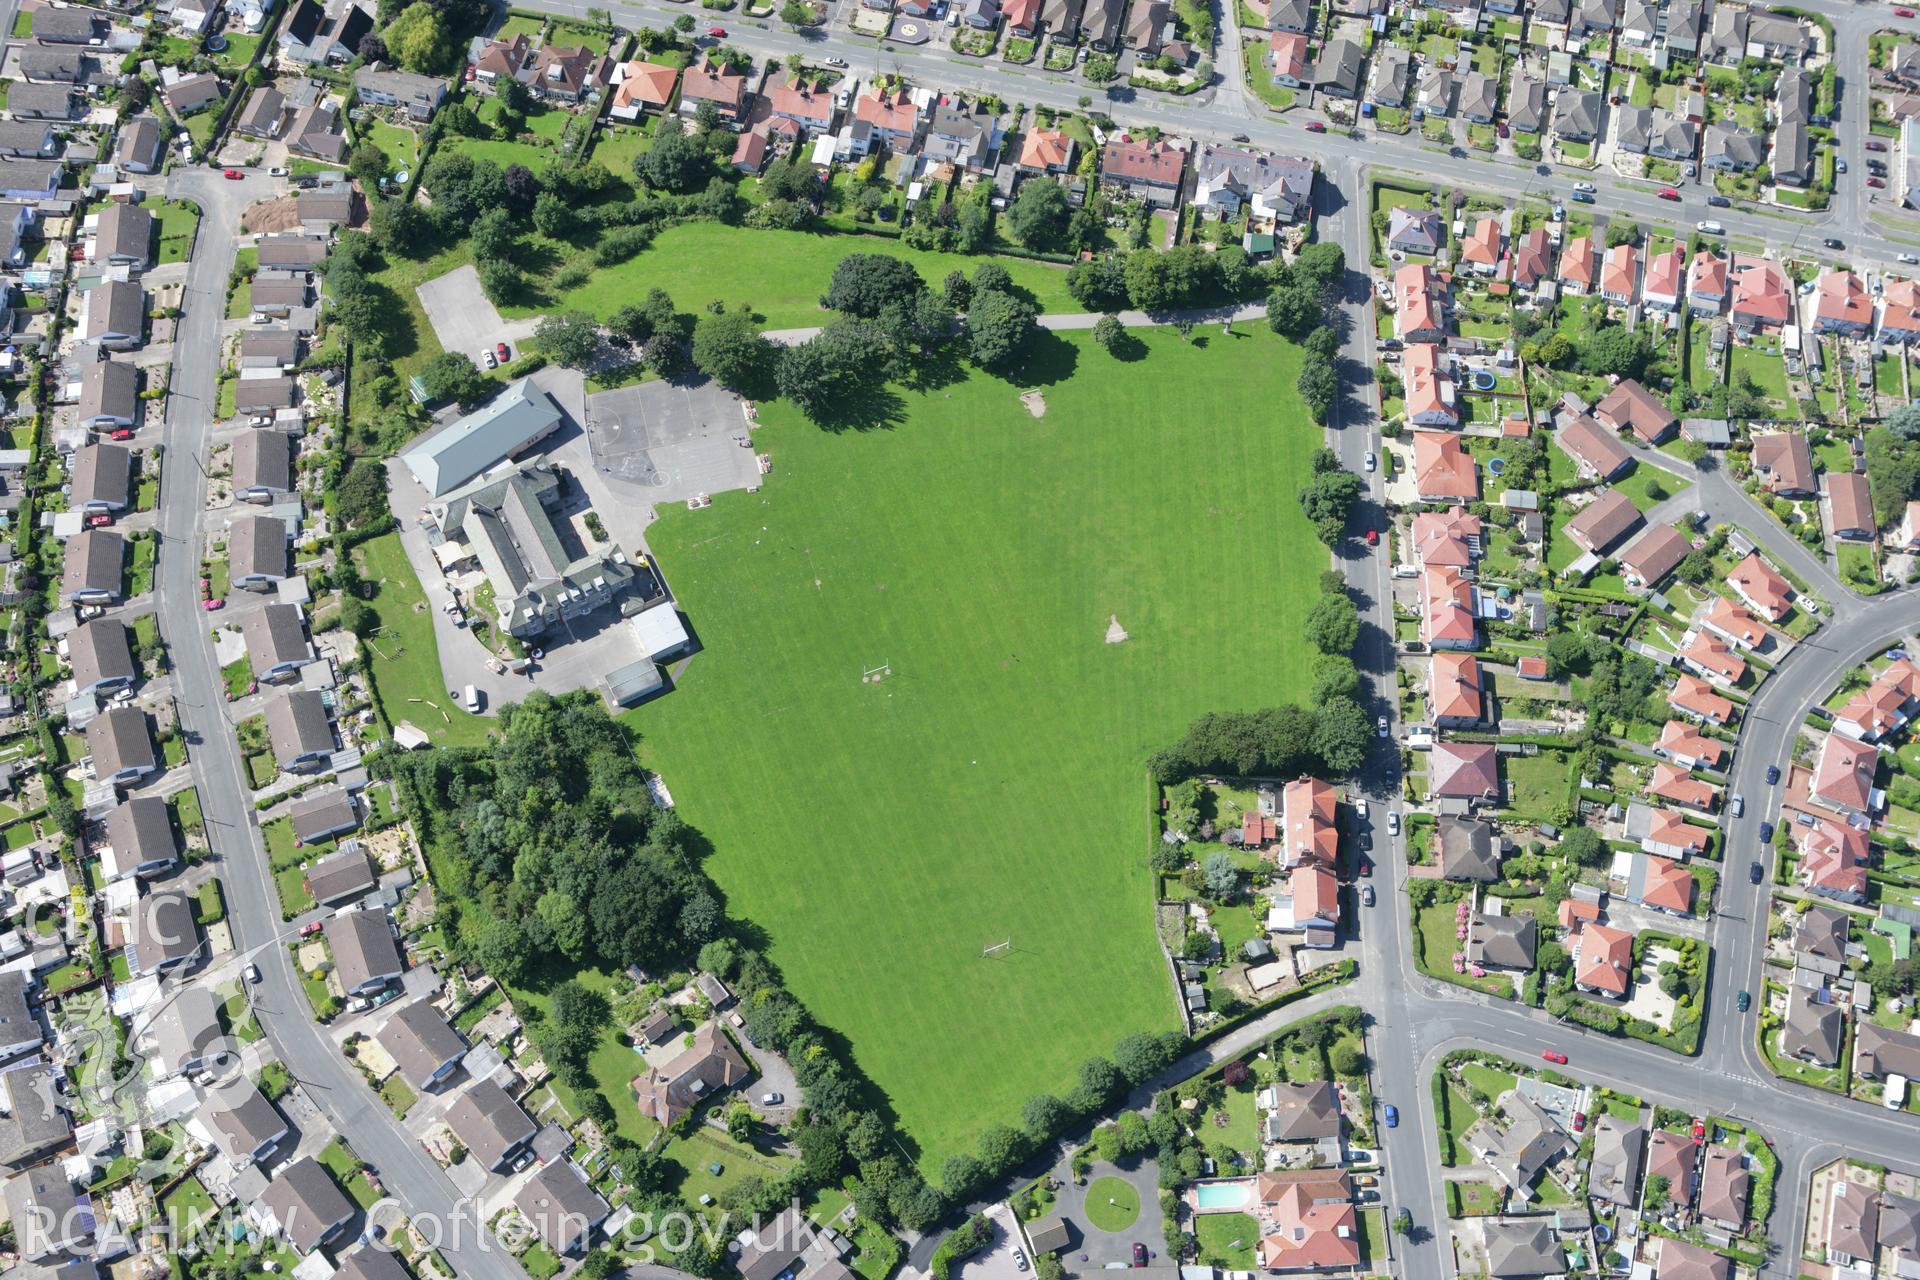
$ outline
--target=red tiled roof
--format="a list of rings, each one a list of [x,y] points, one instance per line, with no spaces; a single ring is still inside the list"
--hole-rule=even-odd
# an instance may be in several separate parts
[[[1622,930],[1597,923],[1590,923],[1583,928],[1578,936],[1575,980],[1578,985],[1623,996],[1631,984],[1633,936]]]
[[[1483,684],[1479,662],[1472,654],[1441,652],[1432,654],[1429,671],[1430,711],[1435,717],[1476,721],[1481,719]]]
[[[1878,763],[1878,749],[1873,745],[1848,738],[1841,734],[1830,732],[1826,736],[1815,765],[1810,794],[1815,801],[1862,811],[1869,809],[1873,777]]]
[[[1809,887],[1840,895],[1861,896],[1867,893],[1870,846],[1867,834],[1846,825],[1823,819],[1804,831],[1799,842],[1800,861],[1799,872]]]
[[[1027,130],[1023,135],[1018,163],[1022,167],[1039,170],[1066,168],[1070,163],[1075,141],[1063,131],[1035,128]]]
[[[1751,647],[1756,647],[1766,640],[1768,632],[1764,624],[1747,608],[1727,597],[1716,594],[1701,618],[1702,624]]]
[[[1777,622],[1789,611],[1795,598],[1792,585],[1755,552],[1742,559],[1727,579],[1748,602],[1770,621]]]
[[[1695,879],[1689,870],[1676,861],[1652,855],[1646,855],[1647,867],[1642,888],[1642,901],[1645,905],[1682,913],[1690,912]]]
[[[1732,647],[1719,637],[1703,629],[1695,632],[1692,640],[1680,651],[1682,657],[1703,670],[1713,673],[1730,683],[1737,683],[1744,676],[1747,664]]]
[[[1473,500],[1479,497],[1478,470],[1457,435],[1438,431],[1414,431],[1412,436],[1416,493],[1424,500],[1462,499]]]
[[[1717,723],[1727,723],[1731,718],[1735,709],[1732,701],[1715,691],[1707,681],[1690,674],[1680,674],[1667,699],[1671,706]]]

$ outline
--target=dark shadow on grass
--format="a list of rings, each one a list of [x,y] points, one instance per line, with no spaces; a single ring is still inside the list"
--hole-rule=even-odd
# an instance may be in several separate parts
[[[1050,330],[1038,330],[1028,339],[1011,367],[1001,372],[1001,376],[1015,386],[1028,389],[1054,385],[1068,381],[1074,376],[1079,356],[1078,348]]]
[[[1125,332],[1106,349],[1113,358],[1124,363],[1133,363],[1145,359],[1149,351],[1147,345],[1131,332]]]
[[[906,403],[899,393],[883,382],[851,385],[817,416],[811,419],[820,429],[831,432],[891,429],[904,424]]]
[[[944,344],[933,351],[914,359],[902,384],[914,392],[924,394],[940,390],[965,380],[969,372],[969,366],[962,356],[959,343],[955,341]]]

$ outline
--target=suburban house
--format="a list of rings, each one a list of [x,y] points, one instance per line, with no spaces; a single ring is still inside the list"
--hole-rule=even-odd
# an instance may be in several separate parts
[[[240,625],[255,677],[266,682],[280,682],[296,677],[300,668],[313,659],[312,647],[306,636],[300,608],[295,604],[275,603],[247,613]]]
[[[502,1172],[528,1149],[539,1128],[515,1100],[493,1080],[484,1080],[474,1084],[458,1097],[447,1110],[446,1120],[455,1135],[485,1171]]]
[[[1485,686],[1478,661],[1471,653],[1437,652],[1432,655],[1428,669],[1427,692],[1430,713],[1436,726],[1446,728],[1462,728],[1475,726],[1485,719]]]
[[[1805,434],[1792,431],[1755,433],[1752,438],[1753,469],[1765,478],[1768,489],[1776,496],[1792,499],[1812,499],[1819,494],[1809,445]]]
[[[1874,305],[1864,283],[1859,276],[1849,270],[1825,272],[1817,278],[1812,329],[1815,333],[1859,337],[1865,337],[1873,326]]]
[[[307,1255],[338,1235],[358,1212],[323,1165],[309,1155],[282,1169],[260,1194],[252,1211],[270,1233],[282,1236],[297,1253]]]
[[[1920,672],[1910,660],[1902,659],[1892,663],[1874,679],[1868,687],[1856,693],[1834,715],[1833,730],[1863,741],[1874,742],[1904,727],[1920,707]]]
[[[104,280],[83,296],[79,339],[109,350],[128,350],[141,346],[144,338],[146,313],[145,291],[139,283],[130,281]]]
[[[95,222],[93,242],[89,257],[92,262],[143,270],[151,264],[151,245],[153,234],[153,219],[146,209],[130,203],[113,202],[100,211]]]
[[[131,498],[132,452],[123,446],[115,444],[93,443],[79,448],[73,455],[70,477],[70,508],[90,515],[118,513],[126,510]]]
[[[1338,1168],[1259,1173],[1254,1185],[1262,1227],[1256,1253],[1260,1267],[1275,1272],[1303,1271],[1318,1272],[1355,1270],[1360,1264],[1360,1237],[1352,1185],[1346,1173]]]
[[[557,1256],[564,1258],[577,1252],[608,1217],[612,1209],[570,1161],[558,1160],[546,1163],[522,1185],[511,1201],[523,1219],[532,1227],[536,1237]]]
[[[423,999],[412,1002],[388,1018],[375,1037],[410,1085],[418,1090],[435,1090],[447,1081],[459,1067],[467,1048],[464,1039],[429,1001]],[[474,1150],[472,1142],[466,1142],[470,1151]],[[365,854],[357,854],[364,863]]]
[[[1444,342],[1447,336],[1444,288],[1433,268],[1424,263],[1410,263],[1400,266],[1393,276],[1398,305],[1395,314],[1395,336],[1405,342]]]
[[[1184,178],[1187,154],[1185,149],[1164,138],[1129,140],[1116,137],[1101,148],[1100,170],[1103,181],[1129,197],[1144,200],[1149,204],[1170,207],[1178,203],[1181,185]]]
[[[1652,255],[1648,261],[1646,274],[1642,287],[1642,299],[1645,306],[1657,310],[1676,311],[1686,288],[1686,257],[1677,245],[1665,252]]]
[[[201,957],[203,943],[195,913],[194,898],[182,889],[150,892],[135,903],[130,923],[134,934],[126,950],[129,966],[136,976],[156,976],[193,967]]]
[[[119,533],[103,528],[89,528],[67,540],[59,596],[64,602],[78,606],[115,604],[122,599],[125,544]]]
[[[1569,940],[1569,949],[1573,957],[1575,986],[1585,994],[1623,1000],[1631,987],[1633,963],[1633,935],[1623,930],[1598,923],[1588,923]]]
[[[1870,542],[1876,530],[1867,476],[1857,472],[1840,472],[1830,471],[1825,474],[1829,529],[1836,538]]]
[[[1736,647],[1750,651],[1764,647],[1770,638],[1770,633],[1765,624],[1744,606],[1726,597],[1715,594],[1705,611],[1700,614],[1698,621],[1701,627]]]
[[[400,979],[404,966],[386,912],[380,908],[339,913],[329,918],[322,929],[342,986],[349,998],[371,994]]]
[[[1479,479],[1476,465],[1457,434],[1441,431],[1418,430],[1411,434],[1415,490],[1422,502],[1472,502],[1479,498]]]
[[[1440,347],[1435,343],[1419,342],[1407,346],[1402,361],[1402,377],[1407,418],[1413,425],[1428,427],[1455,427],[1459,425],[1459,413],[1454,384],[1448,367],[1443,363]]]
[[[1634,379],[1623,379],[1593,407],[1593,415],[1601,424],[1615,431],[1629,431],[1646,444],[1658,445],[1673,435],[1678,428],[1678,418],[1665,403]]]
[[[123,801],[109,811],[102,825],[105,844],[96,847],[104,874],[109,882],[130,878],[145,878],[165,873],[177,866],[179,855],[166,800],[153,796],[140,796]]]
[[[677,112],[691,118],[703,103],[712,105],[722,120],[737,124],[743,120],[750,96],[745,73],[708,58],[697,65],[688,67],[682,77]]]
[[[1737,564],[1727,580],[1741,600],[1770,622],[1779,623],[1792,608],[1795,597],[1793,586],[1754,551]]]
[[[1496,748],[1491,744],[1442,742],[1435,745],[1429,757],[1429,790],[1435,801],[1457,801],[1469,805],[1480,803],[1496,805],[1501,804],[1503,793],[1499,775]]]
[[[1726,259],[1706,249],[1701,249],[1694,254],[1688,273],[1687,298],[1689,309],[1717,315],[1726,304],[1728,293],[1728,265]]]
[[[1744,679],[1748,664],[1735,650],[1717,637],[1703,630],[1695,630],[1687,633],[1679,654],[1681,666],[1724,688],[1736,686]]]
[[[1877,336],[1882,343],[1920,343],[1920,281],[1884,278],[1877,324]]]
[[[1618,562],[1626,583],[1630,588],[1653,590],[1680,564],[1691,549],[1689,538],[1672,525],[1662,524],[1649,528],[1619,553]]]
[[[1822,818],[1809,827],[1800,829],[1797,845],[1800,859],[1796,874],[1809,892],[1823,897],[1862,906],[1868,901],[1869,883],[1870,842],[1866,832]]]
[[[1879,750],[1875,745],[1835,732],[1828,732],[1818,753],[1808,794],[1811,800],[1853,817],[1865,817],[1884,806],[1884,794],[1874,788],[1873,781],[1879,760]]]
[[[1581,415],[1561,428],[1554,438],[1558,446],[1574,460],[1578,472],[1583,478],[1605,482],[1614,481],[1632,470],[1637,462],[1618,438],[1589,416]]]
[[[374,889],[378,882],[366,851],[356,842],[348,842],[347,846],[318,859],[308,866],[304,879],[309,892],[318,905],[334,905],[363,897]]]
[[[289,575],[289,530],[285,521],[276,517],[251,514],[237,517],[230,522],[227,545],[230,584],[234,589],[259,592],[268,590]]]
[[[1593,241],[1589,236],[1578,236],[1567,242],[1562,252],[1559,265],[1560,285],[1565,290],[1581,296],[1592,292],[1596,282],[1598,267],[1598,254]]]
[[[1643,522],[1638,510],[1627,495],[1617,490],[1609,489],[1573,516],[1564,527],[1565,537],[1593,556],[1605,556]]]
[[[1605,300],[1617,306],[1631,305],[1638,295],[1640,271],[1637,251],[1632,244],[1623,243],[1608,250],[1603,260],[1600,279],[1600,293]]]
[[[131,686],[139,675],[129,644],[125,626],[116,618],[104,617],[85,622],[66,636],[66,654],[72,673],[72,685],[75,696],[106,696]]]
[[[1436,210],[1408,208],[1396,206],[1389,211],[1387,242],[1389,248],[1404,253],[1433,255],[1446,243],[1446,234],[1440,213]]]
[[[403,108],[412,120],[428,121],[444,99],[448,84],[441,78],[375,65],[360,67],[353,76],[357,100],[371,105]]]
[[[311,773],[326,769],[336,748],[331,721],[324,697],[318,691],[301,689],[284,692],[268,701],[264,712],[271,751],[279,769],[293,773]]]
[[[614,92],[608,113],[614,118],[627,121],[637,120],[648,111],[662,113],[671,101],[680,76],[680,68],[671,65],[641,61],[630,61],[619,64],[613,71]]]
[[[676,1123],[710,1098],[741,1084],[753,1071],[718,1021],[709,1020],[692,1034],[692,1042],[676,1056],[658,1068],[650,1068],[631,1082],[641,1112],[666,1127]]]
[[[135,426],[139,413],[139,375],[134,365],[106,359],[102,359],[85,366],[82,372],[77,407],[77,420],[81,426],[97,431],[107,431]]]
[[[1733,326],[1744,331],[1775,332],[1793,321],[1793,300],[1783,270],[1773,260],[1735,252],[1731,264],[1731,295],[1729,319]]]
[[[231,1087],[210,1091],[205,1102],[195,1114],[195,1127],[205,1132],[214,1147],[231,1163],[242,1168],[266,1159],[290,1132],[288,1124],[271,1102],[254,1086],[235,1081]]]

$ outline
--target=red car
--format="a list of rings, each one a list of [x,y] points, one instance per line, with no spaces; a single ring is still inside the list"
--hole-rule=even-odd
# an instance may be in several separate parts
[[[1905,18],[1913,18],[1915,15],[1915,10],[1908,7],[1897,7],[1893,9],[1894,16]]]
[[[1658,196],[1663,199],[1678,201],[1682,198],[1680,194],[1676,189],[1670,188],[1663,188],[1658,192]]]
[[[1704,1121],[1697,1119],[1693,1122],[1691,1134],[1692,1139],[1697,1143],[1704,1140],[1706,1133],[1706,1127]]]
[[[223,171],[223,177],[230,180],[239,180],[243,178],[243,174],[239,170],[230,168]]]
[[[707,32],[708,37],[718,39],[726,37],[728,33],[724,27],[715,25],[709,28]]]
[[[497,342],[495,349],[495,354],[500,364],[505,365],[510,359],[510,348],[505,342]]]
[[[1587,1122],[1587,1115],[1583,1112],[1574,1112],[1572,1119],[1572,1123],[1574,1132],[1578,1133],[1583,1131]]]
[[[87,518],[87,526],[96,528],[111,525],[113,521],[113,515],[106,513],[95,513]]]
[[[1309,121],[1305,127],[1309,132],[1322,133],[1326,132],[1327,128],[1326,123],[1316,120],[1314,121]]]
[[[308,923],[302,926],[299,932],[300,936],[305,937],[311,937],[321,932],[323,926],[321,921],[315,920]]]
[[[1871,176],[1866,179],[1866,183],[1869,187],[1876,188],[1885,188],[1885,180],[1876,176]]]
[[[1547,1061],[1563,1065],[1568,1062],[1567,1054],[1554,1050],[1547,1050],[1542,1052],[1542,1058]]]
[[[132,439],[135,433],[132,429],[123,427],[118,428],[111,432],[110,438],[116,441],[120,441]]]
[[[1886,152],[1888,148],[1885,142],[1875,139],[1870,139],[1865,142],[1866,150],[1876,152]]]

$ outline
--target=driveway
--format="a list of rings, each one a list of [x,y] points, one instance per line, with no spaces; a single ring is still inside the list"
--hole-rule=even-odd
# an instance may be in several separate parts
[[[535,318],[506,321],[485,295],[471,263],[418,286],[416,292],[439,341],[445,350],[463,352],[481,364],[483,352],[492,350],[496,342],[507,341],[516,357],[538,323]]]

